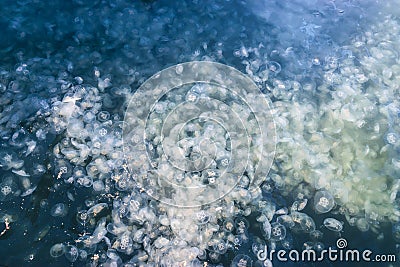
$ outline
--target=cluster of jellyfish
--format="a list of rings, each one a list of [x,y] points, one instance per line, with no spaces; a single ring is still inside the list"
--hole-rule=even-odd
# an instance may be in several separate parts
[[[125,108],[133,94],[128,86],[114,87],[109,77],[96,68],[92,73],[97,84],[89,85],[80,77],[70,78],[61,74],[57,81],[44,77],[49,87],[41,96],[42,87],[32,88],[34,95],[19,99],[19,92],[26,90],[29,71],[35,71],[35,61],[17,66],[13,79],[17,81],[9,84],[7,90],[0,85],[0,103],[9,107],[1,109],[0,134],[5,143],[0,152],[0,166],[7,174],[3,176],[0,185],[0,201],[6,203],[32,195],[35,191],[40,177],[50,169],[54,180],[91,195],[77,210],[71,209],[65,201],[54,204],[47,210],[54,218],[65,219],[67,215],[73,216],[79,232],[70,240],[52,245],[49,252],[53,258],[65,257],[69,262],[90,262],[107,266],[136,266],[140,265],[165,266],[190,265],[194,266],[217,265],[229,258],[230,266],[248,266],[259,263],[256,256],[260,249],[293,248],[296,233],[306,233],[307,239],[301,248],[321,250],[325,247],[323,237],[326,232],[340,233],[345,230],[341,217],[361,231],[374,231],[379,233],[381,222],[392,222],[395,241],[400,242],[399,206],[398,197],[400,183],[396,177],[399,173],[400,119],[398,53],[395,48],[400,46],[400,27],[396,20],[387,18],[347,46],[324,58],[313,58],[309,63],[324,79],[320,81],[289,79],[285,80],[279,75],[286,67],[277,60],[269,60],[260,47],[237,47],[232,56],[242,59],[247,74],[273,102],[272,109],[277,131],[276,155],[271,169],[257,189],[251,188],[245,176],[229,194],[208,205],[183,209],[169,205],[165,199],[154,199],[149,191],[158,184],[143,184],[143,173],[132,172],[132,162],[126,162],[123,139],[124,124],[123,115],[114,111],[115,101]],[[227,154],[223,154],[214,163],[212,170],[187,177],[177,175],[174,182],[185,184],[190,180],[215,188],[220,185],[219,171],[230,164]],[[166,118],[164,112],[180,101],[179,96],[172,94],[154,107],[153,126]],[[202,123],[193,122],[184,133],[186,139],[193,143],[197,135],[212,135]],[[223,144],[221,151],[228,153],[231,145],[226,130],[207,124],[222,136],[212,136]],[[51,169],[40,160],[45,147],[53,142]],[[183,100],[197,103],[202,93],[197,86],[190,89]],[[157,164],[160,170],[164,161],[148,162],[147,155],[136,153],[134,159],[137,164]],[[1,213],[0,222],[13,223],[13,216]],[[198,157],[196,153],[207,148],[199,147],[199,151],[192,150],[188,155]],[[315,215],[322,217],[322,228],[315,221]],[[153,145],[149,151],[156,155],[160,152]],[[75,196],[68,191],[67,198],[72,201]],[[54,96],[55,101],[46,99],[45,94]],[[24,127],[19,126],[21,121],[30,122]],[[263,266],[272,266],[272,262],[267,260]],[[61,91],[51,91],[56,87],[61,87]],[[180,141],[181,147],[188,144]],[[32,117],[41,118],[33,122]]]
[[[249,190],[248,182],[243,181],[229,194],[212,204],[188,209],[181,209],[152,198],[147,190],[158,186],[150,182],[144,190],[142,173],[132,173],[123,158],[122,119],[103,110],[99,101],[100,89],[76,84],[62,101],[55,103],[49,121],[61,130],[65,130],[65,139],[56,145],[54,151],[57,156],[56,177],[76,186],[90,188],[98,195],[112,195],[108,202],[87,201],[87,210],[78,211],[76,220],[81,225],[83,234],[75,240],[75,245],[58,243],[53,246],[50,253],[54,258],[63,255],[71,262],[90,259],[94,262],[130,266],[141,264],[172,266],[176,264],[189,264],[200,267],[205,261],[218,265],[231,250],[235,255],[231,261],[231,266],[248,266],[257,262],[256,253],[266,245],[271,249],[281,247],[288,249],[293,247],[293,234],[306,233],[309,237],[302,248],[320,250],[324,249],[323,236],[325,231],[342,233],[344,224],[340,218],[345,217],[349,225],[355,226],[361,231],[378,231],[382,222],[395,222],[394,230],[397,235],[400,227],[396,227],[399,216],[397,197],[399,186],[394,174],[398,173],[399,163],[395,156],[399,147],[398,134],[399,108],[395,96],[399,90],[396,84],[399,70],[396,65],[397,53],[389,44],[380,42],[379,29],[382,25],[358,38],[350,45],[338,51],[339,55],[313,61],[325,78],[319,85],[308,80],[301,82],[280,80],[278,75],[282,68],[278,62],[265,62],[252,54],[258,48],[241,48],[235,55],[244,59],[250,77],[259,85],[264,84],[267,88],[266,94],[274,99],[272,109],[277,129],[277,143],[275,159],[269,174],[257,190]],[[261,231],[260,237],[254,237],[249,220],[250,216],[256,216],[255,224]],[[61,203],[52,208],[52,216],[63,216],[66,209]],[[207,184],[214,183],[214,173],[194,177]],[[174,102],[160,102],[155,108],[156,113],[162,114],[167,104],[173,106]],[[322,228],[314,222],[313,213],[323,217]],[[396,27],[392,27],[393,32],[384,31],[398,43]],[[147,162],[147,158],[137,153],[135,160],[140,164]],[[98,72],[99,87],[108,87]],[[277,194],[294,201],[290,204],[282,202]],[[190,95],[188,90],[187,101],[196,101],[197,95]],[[115,93],[129,97],[131,92],[122,90]],[[251,248],[250,253],[240,250],[249,244]],[[199,125],[192,125],[190,137]],[[395,21],[388,19],[386,23],[398,25]],[[265,261],[263,265],[272,266],[272,261]],[[152,118],[157,124],[159,117]],[[139,142],[134,135],[131,140]]]

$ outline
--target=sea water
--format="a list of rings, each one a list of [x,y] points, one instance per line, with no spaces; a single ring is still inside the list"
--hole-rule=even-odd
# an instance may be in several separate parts
[[[275,255],[269,258],[263,256],[272,251],[321,251],[325,249],[371,251],[392,260],[399,257],[400,238],[399,175],[400,129],[399,76],[400,26],[397,1],[271,1],[122,1],[5,1],[0,4],[0,256],[0,265],[9,266],[334,266],[357,266],[360,262],[342,259],[284,261]],[[397,262],[383,262],[382,266],[397,266]]]

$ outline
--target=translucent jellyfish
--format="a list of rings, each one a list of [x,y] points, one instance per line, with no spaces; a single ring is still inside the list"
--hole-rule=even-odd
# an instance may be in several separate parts
[[[88,214],[86,210],[81,210],[77,212],[76,218],[79,223],[83,225],[87,224],[86,223],[89,219]]]
[[[263,266],[266,267],[273,267],[273,265],[270,259],[266,259],[263,263]]]
[[[110,119],[110,113],[107,111],[101,111],[97,114],[97,118],[100,122],[104,122]]]
[[[243,254],[237,254],[233,259],[230,266],[233,267],[248,267],[252,266],[252,262],[253,262],[251,258],[247,255]]]
[[[210,219],[210,216],[206,211],[202,210],[198,212],[195,215],[196,220],[199,225],[202,225],[208,223]]]
[[[390,144],[395,144],[397,142],[398,138],[396,134],[391,132],[389,133],[387,133],[386,138],[387,143]]]
[[[54,205],[51,210],[51,215],[54,217],[63,217],[67,214],[68,210],[66,205],[63,203],[58,203]]]
[[[239,217],[235,219],[235,223],[236,229],[239,228],[243,228],[247,229],[249,227],[249,223],[246,219],[242,217]]]
[[[306,215],[302,217],[300,223],[303,230],[303,231],[308,233],[314,231],[315,229],[315,224],[313,220],[310,216]]]
[[[338,232],[342,231],[343,227],[343,223],[333,218],[327,218],[323,221],[323,225],[328,229],[332,231]]]
[[[322,213],[326,213],[330,211],[334,207],[335,203],[333,196],[327,191],[325,190],[321,190],[316,193],[314,197],[314,206],[317,212]]]
[[[364,218],[359,218],[356,223],[357,227],[360,231],[365,232],[369,230],[369,225],[368,221]]]
[[[133,248],[133,242],[130,236],[129,232],[127,232],[125,233],[117,239],[113,245],[113,247],[115,247],[117,251],[129,254],[132,252]],[[146,245],[146,241],[147,242],[145,237],[144,241],[144,245]]]
[[[232,232],[234,229],[234,222],[230,219],[226,219],[223,223],[223,229],[228,232]]]
[[[257,237],[252,244],[251,248],[253,253],[255,254],[253,255],[257,255],[260,251],[261,250],[263,250],[264,251],[266,247],[266,242],[261,239]]]
[[[93,185],[93,190],[97,192],[99,192],[103,191],[105,187],[103,181],[99,180],[95,180],[97,181],[94,181],[92,187]]]
[[[299,211],[303,210],[306,206],[308,202],[308,199],[306,198],[303,199],[294,201],[291,207],[291,210],[294,211]]]
[[[54,244],[50,249],[50,255],[55,258],[59,257],[63,255],[65,251],[64,252],[65,245],[61,243],[56,243],[58,244]]]
[[[287,214],[283,215],[282,215],[277,218],[277,222],[285,226],[286,227],[291,228],[296,224],[293,221],[292,217],[289,215],[285,215]]]
[[[236,235],[234,236],[232,241],[234,245],[238,247],[239,246],[241,246],[243,242],[246,237],[245,235]]]
[[[91,177],[87,176],[82,176],[84,177],[79,177],[75,179],[75,183],[74,183],[76,187],[91,187],[93,183],[93,179]]]
[[[225,254],[226,250],[227,252],[228,247],[226,242],[223,241],[225,240],[218,240],[213,246],[214,251],[220,254]]]
[[[267,240],[271,238],[271,234],[272,228],[270,222],[267,220],[263,222],[262,227],[263,232],[265,235]]]
[[[267,64],[267,67],[270,72],[276,75],[279,73],[280,73],[281,69],[281,65],[277,62],[273,61],[269,61]]]
[[[16,184],[13,180],[13,177],[11,176],[7,177],[6,177],[0,185],[0,201],[8,201],[12,199],[16,195],[18,188]]]
[[[281,224],[277,222],[275,222],[271,224],[271,240],[278,241],[279,241],[283,240],[286,236],[286,228]]]
[[[79,253],[78,249],[74,246],[72,245],[68,245],[64,247],[65,255],[66,258],[71,262],[75,262],[77,260]]]
[[[96,217],[107,208],[108,208],[108,205],[105,203],[98,203],[90,208],[87,213],[91,218]]]

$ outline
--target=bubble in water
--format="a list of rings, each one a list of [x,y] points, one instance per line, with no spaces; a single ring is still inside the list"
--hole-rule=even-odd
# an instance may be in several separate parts
[[[68,210],[66,205],[63,203],[58,203],[54,205],[51,210],[51,215],[54,217],[63,217],[67,214]]]
[[[317,212],[321,213],[325,213],[329,212],[333,208],[335,204],[333,196],[327,191],[325,190],[321,190],[316,193],[314,197],[314,206]]]
[[[64,250],[65,247],[64,244],[60,243],[56,243],[58,244],[54,244],[50,249],[50,255],[55,258],[59,257],[63,255],[65,251]]]
[[[252,266],[252,259],[248,256],[244,254],[237,254],[233,259],[230,266],[233,267],[248,267]]]

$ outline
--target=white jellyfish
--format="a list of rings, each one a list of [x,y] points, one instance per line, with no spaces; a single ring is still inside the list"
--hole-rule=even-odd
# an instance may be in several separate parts
[[[54,244],[50,249],[50,255],[55,258],[59,257],[63,255],[65,251],[64,250],[64,246],[65,248],[64,244],[60,243],[56,243],[58,244]]]
[[[343,223],[337,220],[338,219],[331,218],[327,218],[323,221],[323,225],[328,229],[335,232],[339,232],[342,231],[343,227]]]
[[[230,266],[233,267],[243,267],[252,266],[252,262],[253,262],[251,258],[247,255],[243,254],[237,254],[233,259]]]
[[[63,217],[67,214],[68,210],[66,205],[63,203],[58,203],[54,205],[51,210],[51,215],[54,217]]]
[[[306,215],[302,217],[300,222],[302,230],[308,233],[314,231],[315,229],[315,224],[312,218],[309,216],[305,214]]]
[[[0,185],[0,201],[8,201],[10,200],[17,195],[18,188],[16,184],[13,180],[13,177],[11,176],[7,176]]]
[[[65,257],[71,262],[75,262],[77,260],[79,253],[78,249],[75,246],[71,245],[67,245],[64,249],[65,253]]]
[[[322,213],[326,213],[330,211],[334,207],[335,203],[333,196],[327,191],[325,190],[321,190],[317,192],[314,197],[314,206],[317,212]]]
[[[214,251],[220,254],[224,254],[227,251],[228,247],[226,242],[223,241],[225,240],[218,240],[213,246]]]
[[[286,236],[286,228],[281,224],[277,222],[271,224],[271,240],[278,241],[279,241],[283,240]]]
[[[369,225],[368,221],[364,218],[359,218],[356,223],[357,227],[360,231],[365,232],[369,230]]]

